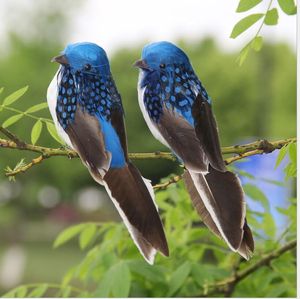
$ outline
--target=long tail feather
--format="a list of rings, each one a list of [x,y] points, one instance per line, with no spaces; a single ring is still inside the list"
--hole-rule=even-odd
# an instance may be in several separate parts
[[[154,200],[154,195],[151,184],[142,177],[138,170],[133,164],[130,163],[123,168],[110,169],[106,174],[101,182],[105,187],[112,200],[119,212],[131,236],[141,253],[149,264],[153,264],[156,252],[159,251],[166,256],[168,256],[169,252],[167,243],[163,228]]]
[[[232,250],[237,252],[246,259],[249,259],[254,249],[254,243],[251,231],[247,224],[245,217],[245,204],[243,192],[238,179],[232,172],[220,172],[210,167],[208,175],[186,171],[183,177],[194,206],[203,221],[212,232],[226,241],[228,245]]]

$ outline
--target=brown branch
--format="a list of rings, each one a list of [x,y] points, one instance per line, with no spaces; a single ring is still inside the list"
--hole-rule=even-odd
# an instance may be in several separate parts
[[[36,158],[32,159],[33,160],[29,163],[16,168],[12,170],[7,170],[6,172],[6,176],[10,177],[14,177],[16,175],[20,173],[26,172],[29,168],[33,167],[34,165],[42,163],[45,159],[49,158],[49,156],[41,155]]]
[[[238,145],[227,147],[222,147],[222,154],[230,154],[235,153],[239,155],[237,155],[230,157],[224,160],[225,164],[228,165],[236,161],[255,155],[274,152],[274,150],[279,149],[288,144],[296,142],[296,138],[288,138],[290,139],[278,140],[280,141],[271,142],[264,140],[254,142],[243,145]],[[182,175],[179,175],[172,177],[166,182],[158,184],[153,186],[153,188],[158,190],[163,189],[174,183],[176,183],[182,179]]]
[[[18,137],[6,129],[0,126],[0,130],[9,140],[0,138],[0,147],[18,150],[24,150],[39,153],[40,155],[38,158],[34,159],[29,163],[6,173],[7,176],[14,176],[29,169],[34,166],[53,156],[66,156],[69,158],[77,158],[78,154],[73,150],[66,148],[51,148],[34,145],[21,141]],[[224,160],[227,165],[233,162],[249,156],[265,153],[269,153],[286,145],[293,142],[296,142],[296,138],[291,138],[272,142],[261,140],[243,145],[238,145],[222,148],[222,154],[237,154],[239,155],[228,158]],[[158,152],[146,153],[129,153],[129,159],[166,159],[172,161],[177,161],[176,157],[171,152],[164,152],[156,151]],[[175,176],[167,182],[154,186],[155,189],[165,188],[170,184],[178,182],[181,178],[180,176]]]
[[[161,183],[157,184],[153,186],[154,190],[158,190],[165,189],[170,185],[174,183],[176,183],[182,179],[182,176],[180,175],[175,176],[171,177],[168,181]]]
[[[19,147],[22,147],[24,144],[24,142],[22,141],[14,134],[7,129],[1,126],[0,127],[0,132],[1,132],[7,137],[11,140],[15,142]]]
[[[237,272],[231,277],[224,280],[216,283],[207,287],[208,291],[204,293],[197,297],[209,296],[218,293],[225,293],[232,292],[237,284],[242,280],[265,265],[269,265],[270,262],[275,259],[278,258],[285,253],[296,248],[297,244],[297,240],[293,240],[283,246],[279,249],[268,254],[252,265],[244,269]]]

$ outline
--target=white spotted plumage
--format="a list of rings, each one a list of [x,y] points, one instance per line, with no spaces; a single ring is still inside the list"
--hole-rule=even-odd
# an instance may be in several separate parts
[[[139,105],[142,112],[144,118],[151,132],[155,138],[167,147],[170,148],[169,144],[167,142],[158,130],[153,124],[146,109],[144,102],[144,96],[145,88],[147,87],[141,88],[139,83],[138,84],[138,93]],[[141,74],[140,77],[139,82],[141,81]]]
[[[54,76],[48,88],[47,93],[47,100],[50,112],[55,125],[58,133],[63,140],[64,140],[66,144],[72,148],[73,148],[72,144],[69,137],[59,123],[57,118],[56,109],[58,93],[58,86],[61,79],[61,76],[59,70],[58,70]]]

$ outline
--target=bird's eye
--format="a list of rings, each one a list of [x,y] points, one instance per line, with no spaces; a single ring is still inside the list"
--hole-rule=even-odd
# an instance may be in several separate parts
[[[165,68],[165,64],[163,62],[161,65],[160,63],[160,68],[163,68],[161,69]]]
[[[84,69],[88,71],[91,69],[91,65],[89,64],[85,64]]]

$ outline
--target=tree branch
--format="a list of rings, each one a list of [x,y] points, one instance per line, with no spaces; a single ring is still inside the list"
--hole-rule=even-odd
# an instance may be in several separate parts
[[[50,148],[27,143],[21,140],[15,135],[8,130],[0,126],[0,131],[9,139],[4,139],[0,138],[0,147],[10,149],[30,151],[41,154],[37,158],[33,159],[30,163],[23,165],[11,171],[6,171],[6,176],[13,176],[26,171],[35,165],[41,163],[46,159],[56,156],[66,156],[69,158],[77,158],[78,154],[73,150],[66,148]],[[243,145],[237,145],[222,148],[222,153],[224,154],[238,154],[224,160],[227,165],[238,160],[257,154],[269,153],[290,143],[296,142],[296,137],[287,139],[270,142],[265,140],[261,140]],[[171,152],[164,152],[156,151],[158,152],[146,153],[129,153],[129,159],[166,159],[172,161],[177,161],[176,157]],[[170,184],[178,182],[181,178],[180,176],[175,176],[167,182],[154,186],[155,189],[165,188]]]
[[[157,184],[153,186],[154,190],[165,189],[170,185],[174,183],[176,183],[182,179],[182,175],[179,175],[171,177],[168,181],[161,183]]]
[[[244,269],[237,272],[231,277],[207,287],[208,291],[203,293],[198,297],[208,296],[212,295],[216,293],[225,293],[232,292],[237,284],[248,276],[262,267],[262,266],[267,265],[273,260],[278,258],[285,253],[296,248],[297,244],[297,240],[293,240],[283,246],[279,249],[268,254],[252,265]]]

